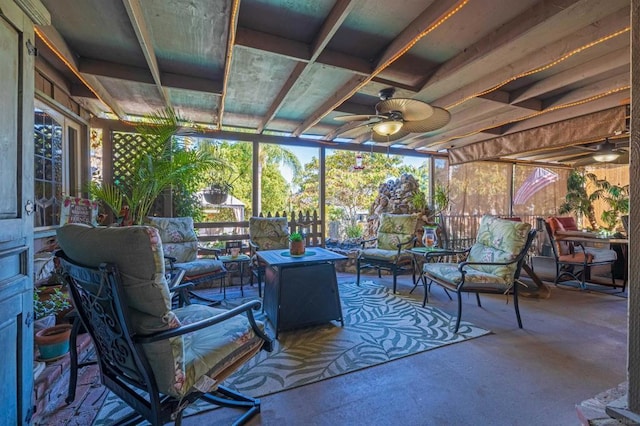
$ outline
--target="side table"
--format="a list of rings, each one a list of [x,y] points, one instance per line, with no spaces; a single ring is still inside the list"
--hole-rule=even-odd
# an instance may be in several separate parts
[[[419,271],[417,278],[414,273],[414,285],[410,292],[411,294],[418,285],[421,279],[424,286],[425,296],[430,288],[429,287],[423,274],[423,270],[420,266],[417,259],[420,257],[424,257],[424,263],[431,262],[436,259],[444,256],[455,255],[454,251],[447,249],[435,247],[415,247],[408,250],[413,256],[414,269]],[[451,298],[449,294],[447,294]]]
[[[218,260],[222,261],[225,267],[229,273],[229,280],[231,280],[233,275],[232,271],[236,270],[239,271],[240,277],[240,285],[241,295],[244,296],[243,289],[243,282],[245,265],[250,263],[251,259],[248,255],[244,254],[240,254],[236,256],[230,255],[226,255],[218,256]],[[223,282],[223,297],[226,298],[226,279]]]

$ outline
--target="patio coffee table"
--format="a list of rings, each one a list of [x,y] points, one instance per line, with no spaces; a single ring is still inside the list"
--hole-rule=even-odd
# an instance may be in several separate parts
[[[334,261],[347,260],[346,256],[318,247],[308,247],[304,256],[296,257],[291,255],[287,249],[257,251],[257,256],[266,263],[264,297],[263,301],[265,314],[275,329],[275,335],[277,339],[279,331],[324,323],[337,319],[344,326]]]

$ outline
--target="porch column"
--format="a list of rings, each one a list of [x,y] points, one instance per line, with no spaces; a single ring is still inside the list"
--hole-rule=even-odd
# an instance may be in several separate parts
[[[631,118],[630,151],[630,191],[629,248],[629,262],[628,333],[628,383],[629,387],[628,400],[629,409],[635,413],[640,413],[640,291],[638,291],[640,276],[640,251],[640,238],[634,238],[640,230],[640,186],[638,182],[640,178],[640,0],[632,0],[631,7]]]

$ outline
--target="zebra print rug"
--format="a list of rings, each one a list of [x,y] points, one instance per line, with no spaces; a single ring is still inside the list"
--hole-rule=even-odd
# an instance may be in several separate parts
[[[428,350],[486,335],[490,332],[462,320],[458,334],[452,332],[455,318],[437,308],[429,306],[423,308],[418,296],[393,295],[388,288],[370,281],[364,281],[359,287],[353,282],[340,283],[339,288],[345,327],[336,322],[297,330],[280,332],[273,351],[269,353],[262,351],[224,382],[227,387],[254,397],[263,396],[348,373]],[[120,399],[111,394],[107,398],[94,424],[101,425],[121,416],[128,408]],[[184,415],[194,414],[213,407],[209,404],[197,402],[188,408]],[[230,299],[225,302],[229,308],[248,299]],[[263,320],[262,313],[256,318]]]

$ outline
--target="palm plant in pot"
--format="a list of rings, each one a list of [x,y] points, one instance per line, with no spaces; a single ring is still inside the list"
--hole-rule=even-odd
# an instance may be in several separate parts
[[[182,140],[174,137],[186,122],[173,109],[168,108],[144,118],[147,122],[136,127],[136,132],[144,139],[146,148],[138,153],[132,160],[128,175],[115,183],[92,183],[89,190],[92,197],[101,201],[115,216],[120,225],[141,224],[150,213],[157,198],[166,190],[197,180],[203,180],[210,170],[220,165],[220,161],[205,152],[193,149],[186,149]]]

